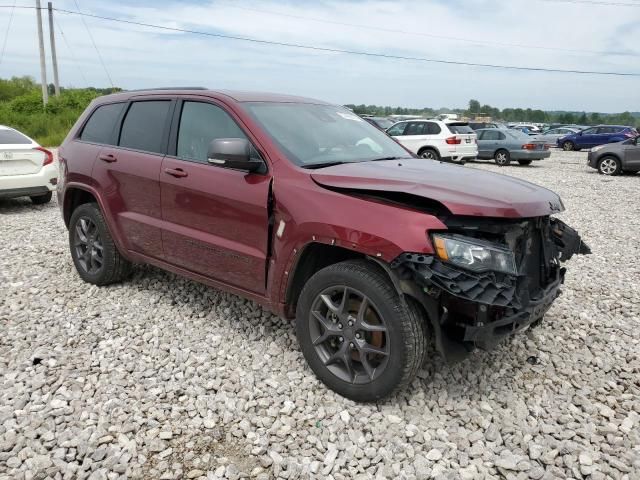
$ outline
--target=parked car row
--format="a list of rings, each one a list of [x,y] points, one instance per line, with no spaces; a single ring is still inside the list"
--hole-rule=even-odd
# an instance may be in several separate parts
[[[599,125],[565,135],[556,140],[556,145],[566,151],[578,151],[582,149],[595,147],[601,145],[618,142],[639,136],[637,129],[629,126]]]

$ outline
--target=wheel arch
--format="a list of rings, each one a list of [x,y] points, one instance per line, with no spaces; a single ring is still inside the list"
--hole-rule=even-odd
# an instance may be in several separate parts
[[[62,208],[63,218],[66,226],[69,227],[69,223],[74,210],[79,206],[86,203],[90,203],[94,202],[98,204],[102,210],[98,197],[95,193],[88,188],[73,185],[66,188],[65,191]]]
[[[422,154],[420,153],[426,150],[431,150],[437,153],[439,157],[441,154],[437,146],[431,145],[424,145],[417,150],[417,155],[418,155]]]

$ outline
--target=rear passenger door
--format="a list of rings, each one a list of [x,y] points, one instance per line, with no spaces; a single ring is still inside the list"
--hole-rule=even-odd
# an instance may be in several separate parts
[[[407,124],[402,136],[398,137],[398,140],[406,147],[413,152],[417,154],[421,147],[429,144],[427,132],[428,130],[426,122],[416,122],[414,121]]]
[[[109,213],[115,224],[116,232],[126,249],[155,258],[163,258],[162,240],[160,223],[162,218],[159,177],[162,160],[166,151],[171,115],[175,102],[172,98],[154,96],[149,98],[137,98],[127,104],[121,116],[118,126],[115,144],[102,146],[94,165],[93,176],[106,202]]]
[[[247,138],[254,146],[254,157],[260,158],[255,142],[224,105],[196,98],[179,101],[174,116],[169,153],[162,163],[161,190],[164,227],[162,234],[165,257],[173,264],[215,280],[252,292],[263,294],[266,290],[266,268],[269,240],[269,216],[268,205],[271,176],[265,169],[265,173],[249,173],[222,167],[208,162],[207,151],[211,141],[218,138]]]

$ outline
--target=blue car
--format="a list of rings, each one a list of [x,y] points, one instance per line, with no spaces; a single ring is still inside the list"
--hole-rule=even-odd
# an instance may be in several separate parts
[[[557,140],[557,146],[566,151],[578,151],[582,149],[591,148],[600,145],[623,141],[638,136],[638,132],[633,127],[627,126],[605,125],[599,125],[574,133],[562,137]]]

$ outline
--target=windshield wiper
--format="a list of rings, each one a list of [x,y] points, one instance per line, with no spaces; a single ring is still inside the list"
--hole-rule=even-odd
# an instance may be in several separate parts
[[[349,163],[353,163],[355,162],[339,161],[334,161],[330,162],[322,162],[306,164],[302,165],[303,168],[308,169],[315,169],[333,166]]]
[[[387,157],[375,158],[367,161],[383,161],[390,160],[409,159],[413,157],[407,157],[393,156],[389,156]]]

